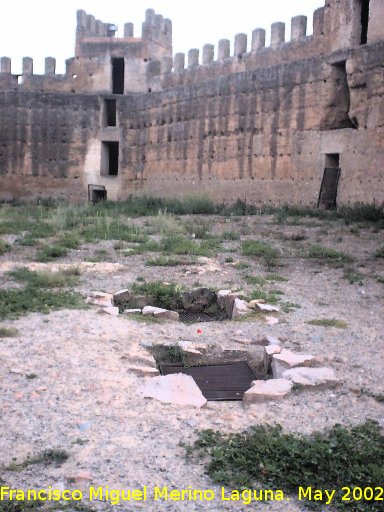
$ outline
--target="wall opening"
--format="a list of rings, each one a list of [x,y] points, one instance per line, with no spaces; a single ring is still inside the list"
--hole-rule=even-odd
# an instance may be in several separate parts
[[[118,175],[119,159],[119,142],[113,141],[106,141],[101,143],[101,175],[116,176]]]
[[[107,191],[104,186],[96,185],[88,185],[88,200],[94,204],[107,199]]]
[[[110,99],[106,99],[104,100],[103,117],[103,126],[108,127],[115,127],[117,123],[116,122],[117,118],[116,111],[116,100]]]
[[[112,94],[124,94],[124,79],[125,65],[124,58],[112,58]]]
[[[363,45],[367,43],[368,34],[369,14],[369,8],[370,0],[360,0],[361,6],[361,19],[360,17],[361,25],[361,35],[360,44]]]
[[[337,205],[337,199],[338,185],[341,173],[340,162],[340,155],[335,153],[325,155],[325,166],[318,201],[318,208],[326,210],[336,209]]]

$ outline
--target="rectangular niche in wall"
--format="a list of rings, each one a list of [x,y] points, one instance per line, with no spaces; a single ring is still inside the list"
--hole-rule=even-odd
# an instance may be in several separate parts
[[[93,185],[89,184],[88,187],[88,200],[91,202],[96,203],[107,199],[107,191],[104,186],[97,185]]]
[[[119,168],[119,142],[113,141],[106,141],[101,143],[101,170],[100,174],[107,176],[117,176]]]
[[[117,123],[116,108],[116,100],[112,99],[106,99],[104,100],[103,109],[103,126],[106,127],[115,127]]]
[[[124,79],[125,65],[124,58],[112,58],[112,94],[124,94]]]

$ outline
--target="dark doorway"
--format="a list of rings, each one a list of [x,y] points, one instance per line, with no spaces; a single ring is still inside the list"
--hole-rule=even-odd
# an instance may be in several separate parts
[[[111,99],[107,99],[105,100],[104,101],[104,117],[103,115],[104,121],[104,126],[109,127],[115,127],[116,125],[116,100]]]
[[[119,142],[111,141],[102,142],[101,169],[101,175],[118,176],[119,156]]]
[[[88,185],[88,200],[94,203],[94,204],[107,199],[107,191],[104,186],[94,185]]]
[[[371,0],[361,0],[361,30],[362,28],[361,35],[361,39],[360,44],[362,45],[367,43],[368,37],[369,12],[369,1]]]
[[[125,67],[124,58],[112,58],[112,94],[124,94],[124,75]]]
[[[210,401],[229,400],[242,400],[244,394],[251,386],[253,381],[258,379],[246,361],[241,362],[227,363],[213,365],[190,367],[186,367],[178,365],[160,365],[162,375],[181,373],[192,376],[205,398]]]
[[[318,208],[326,210],[336,209],[337,204],[337,197],[338,185],[341,171],[339,162],[340,158],[339,154],[327,154],[325,158],[325,166],[318,202]]]

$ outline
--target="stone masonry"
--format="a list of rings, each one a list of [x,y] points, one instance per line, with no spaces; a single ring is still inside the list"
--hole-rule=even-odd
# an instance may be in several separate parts
[[[329,0],[313,14],[313,35],[307,35],[307,17],[292,17],[289,38],[284,23],[272,24],[270,47],[265,47],[265,29],[255,28],[250,42],[245,34],[235,35],[232,53],[230,40],[219,40],[216,61],[213,44],[205,44],[201,57],[198,49],[191,49],[187,55],[172,52],[172,22],[148,9],[140,37],[135,37],[132,23],[124,24],[124,38],[115,38],[116,26],[96,19],[83,11],[78,11],[75,56],[67,61],[65,75],[55,75],[55,59],[47,57],[45,75],[34,75],[32,58],[24,57],[22,76],[12,74],[10,59],[2,56],[0,70],[0,198],[48,196],[63,197],[76,201],[123,198],[139,194],[179,197],[192,194],[206,194],[218,201],[232,202],[238,198],[257,204],[302,204],[327,208],[344,203],[384,201],[383,165],[384,161],[384,4],[382,0]]]

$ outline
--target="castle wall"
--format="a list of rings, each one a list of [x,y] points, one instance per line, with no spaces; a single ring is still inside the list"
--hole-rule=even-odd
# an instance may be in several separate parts
[[[218,201],[233,201],[239,198],[255,203],[316,205],[324,173],[331,157],[341,169],[337,203],[383,201],[384,123],[384,44],[380,26],[373,21],[364,28],[362,0],[330,0],[313,14],[313,35],[306,36],[307,19],[301,15],[292,19],[290,40],[286,41],[284,24],[273,23],[270,46],[265,48],[265,31],[256,28],[249,48],[245,33],[235,36],[233,55],[229,53],[229,40],[220,40],[216,62],[213,45],[205,45],[201,60],[197,49],[189,51],[187,62],[183,53],[172,58],[171,22],[151,10],[147,11],[141,38],[133,38],[133,24],[125,23],[124,38],[113,38],[114,25],[103,23],[82,11],[78,12],[75,57],[68,60],[66,75],[55,75],[55,59],[46,58],[46,75],[33,75],[33,59],[23,58],[23,76],[12,75],[10,59],[2,58],[0,72],[0,189],[2,197],[49,195],[61,195],[76,200],[86,200],[89,185],[104,186],[110,199],[121,199],[133,194],[172,196],[206,193]],[[113,72],[112,58],[124,61],[124,89],[121,94],[112,94]],[[370,0],[367,21],[380,12],[380,2]],[[360,44],[365,36],[369,44]]]

